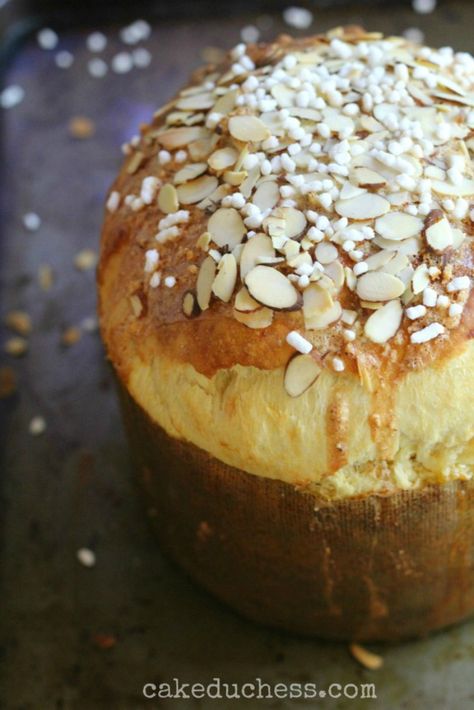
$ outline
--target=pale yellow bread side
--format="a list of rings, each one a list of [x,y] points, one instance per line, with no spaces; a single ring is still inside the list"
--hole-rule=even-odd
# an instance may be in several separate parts
[[[290,398],[282,386],[284,368],[268,371],[237,365],[208,378],[195,370],[192,365],[171,360],[156,351],[151,362],[145,363],[137,357],[129,370],[128,388],[133,397],[143,408],[169,435],[192,443],[228,464],[253,474],[301,485],[314,484],[321,495],[333,498],[419,487],[429,482],[471,478],[474,461],[474,388],[467,386],[474,367],[474,344],[471,340],[463,354],[442,364],[407,374],[393,390],[393,406],[388,399],[386,412],[390,412],[392,436],[384,444],[388,460],[380,460],[369,423],[376,395],[368,392],[353,374],[342,375],[326,370],[314,385],[298,398]],[[338,450],[348,462],[334,472]],[[337,422],[336,435],[328,436],[328,430]]]

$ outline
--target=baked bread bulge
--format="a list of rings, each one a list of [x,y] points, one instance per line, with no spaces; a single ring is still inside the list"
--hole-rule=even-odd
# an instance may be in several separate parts
[[[126,159],[107,201],[99,270],[100,319],[103,338],[121,388],[132,443],[148,488],[158,500],[163,545],[205,585],[252,617],[313,634],[375,638],[420,633],[466,615],[472,606],[471,580],[462,586],[463,600],[449,601],[450,611],[434,614],[432,598],[418,621],[400,626],[414,578],[426,583],[423,571],[437,549],[436,580],[429,581],[440,604],[447,584],[459,582],[461,563],[451,564],[459,534],[459,494],[469,497],[474,458],[472,238],[474,92],[472,56],[445,48],[436,50],[351,27],[302,40],[282,37],[272,44],[238,45],[221,66],[207,66],[125,147]],[[385,566],[376,585],[365,583],[355,626],[341,610],[336,625],[328,610],[280,616],[290,593],[291,553],[272,608],[262,613],[262,598],[239,602],[239,583],[228,577],[226,591],[219,588],[219,572],[232,556],[226,546],[223,520],[208,522],[222,503],[248,512],[235,522],[231,544],[236,575],[258,575],[258,564],[282,566],[275,548],[281,537],[282,509],[290,498],[293,514],[283,527],[294,543],[324,527],[309,520],[316,508],[344,521],[346,537],[338,535],[330,566],[339,566],[337,551],[351,544],[350,525],[357,525],[360,548],[378,533],[391,536],[389,556],[406,536],[395,513],[400,500],[406,520],[422,507],[435,537],[413,542],[426,557],[395,572],[378,556],[367,557],[368,578],[377,578],[377,564]],[[220,547],[208,555],[207,577],[188,553],[199,539],[204,547],[202,525],[222,530]],[[298,583],[306,589],[300,602],[314,609],[314,565],[328,565],[310,545],[298,566],[307,568]],[[267,527],[264,547],[246,553],[256,566],[236,563],[239,538],[256,534],[264,519]],[[438,546],[440,509],[456,515],[456,531],[443,531],[443,551]],[[391,512],[377,519],[360,520],[382,495]],[[383,584],[400,576],[398,611]],[[176,502],[177,484],[188,514],[187,520]],[[417,535],[419,521],[415,515],[407,531]],[[259,579],[267,600],[275,580],[268,585]],[[325,535],[324,556],[332,545]]]

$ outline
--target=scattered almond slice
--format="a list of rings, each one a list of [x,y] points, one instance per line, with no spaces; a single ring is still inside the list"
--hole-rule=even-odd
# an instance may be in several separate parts
[[[252,202],[263,212],[273,209],[280,199],[280,194],[278,185],[275,180],[266,180],[258,186],[254,195],[253,194]]]
[[[192,163],[187,165],[178,171],[176,173],[174,177],[174,184],[177,185],[193,180],[203,174],[207,169],[207,163],[202,162],[200,163]]]
[[[140,151],[134,152],[127,165],[126,169],[127,173],[131,175],[135,174],[142,165],[145,159],[145,155]]]
[[[223,256],[218,265],[217,273],[212,286],[212,292],[223,301],[226,302],[230,301],[234,290],[237,278],[237,266],[235,258],[231,252]]]
[[[246,313],[254,311],[261,308],[260,304],[252,298],[248,292],[247,288],[244,285],[237,293],[235,298],[234,305],[234,309],[240,312]]]
[[[322,110],[323,121],[333,133],[338,133],[342,131],[354,130],[354,121],[349,117],[343,114],[340,109],[329,107]]]
[[[132,311],[135,318],[139,318],[143,312],[143,304],[141,298],[136,294],[132,294],[129,298],[129,303]],[[76,341],[71,342],[73,337],[71,334],[71,329],[64,332],[62,339],[63,344],[71,345]]]
[[[345,182],[341,189],[340,194],[340,199],[346,201],[344,200],[349,200],[355,197],[362,195],[368,191],[363,188],[356,186],[349,182]]]
[[[170,129],[156,136],[159,143],[167,150],[173,150],[187,145],[194,141],[201,140],[209,137],[210,133],[207,129],[201,126],[193,126],[189,127],[182,127]]]
[[[309,285],[303,292],[303,312],[305,324],[305,328],[309,330],[316,329],[321,329],[338,320],[342,313],[342,307],[338,301],[334,302],[329,291],[317,282]]]
[[[176,212],[179,208],[178,194],[175,187],[169,183],[167,183],[161,187],[158,198],[158,206],[164,213],[169,214]]]
[[[223,95],[218,98],[214,104],[213,108],[213,112],[218,114],[227,115],[234,109],[238,92],[236,89],[230,91],[226,91]]]
[[[216,273],[216,264],[214,260],[211,256],[207,256],[201,264],[196,283],[196,295],[199,308],[203,311],[208,310],[212,292],[212,287]]]
[[[180,185],[177,189],[178,198],[181,203],[186,205],[199,202],[211,194],[218,187],[218,179],[214,176],[204,175],[190,182]]]
[[[286,108],[292,106],[294,101],[295,96],[295,92],[289,87],[283,84],[279,83],[271,87],[270,92],[280,108]]]
[[[371,302],[388,301],[397,298],[402,295],[405,289],[405,285],[399,278],[387,273],[376,271],[371,271],[362,275],[357,282],[357,294],[362,300]]]
[[[389,211],[391,206],[389,201],[377,194],[367,192],[350,199],[344,200],[338,200],[335,204],[335,210],[340,216],[355,220],[366,220],[376,218],[383,215]]]
[[[409,261],[406,255],[399,252],[397,252],[389,262],[382,266],[379,270],[389,274],[398,275],[404,269],[409,265]]]
[[[286,276],[272,267],[262,265],[258,265],[247,273],[244,280],[250,295],[257,301],[263,305],[276,310],[293,310],[300,307],[300,298],[298,292]]]
[[[374,189],[382,188],[387,182],[384,177],[375,171],[364,167],[357,167],[352,171],[351,180],[358,186],[364,188],[376,188]]]
[[[270,132],[266,125],[260,119],[255,116],[240,115],[238,116],[233,116],[229,119],[228,126],[230,134],[236,139],[243,142],[260,142],[271,136]]]
[[[415,236],[420,233],[423,227],[423,221],[419,218],[403,212],[392,211],[376,219],[375,224],[375,231],[387,240],[400,241]]]
[[[198,305],[195,293],[192,291],[187,291],[183,297],[182,306],[184,315],[188,318],[192,318],[200,314],[200,310],[199,305]]]
[[[246,242],[242,251],[240,261],[240,274],[242,281],[244,280],[246,275],[257,265],[260,258],[263,257],[275,257],[275,251],[270,238],[263,234],[258,234]]]
[[[457,197],[465,197],[474,195],[474,179],[470,179],[465,176],[460,183],[456,184],[446,180],[438,180],[434,179],[431,183],[433,191],[441,195]]]
[[[240,171],[225,171],[223,175],[223,180],[230,185],[235,186],[240,186],[244,181],[248,175],[247,171],[242,170]]]
[[[340,290],[344,284],[345,278],[345,274],[344,269],[340,261],[337,260],[332,262],[325,266],[325,272],[333,282],[336,290]]]
[[[183,98],[179,98],[175,104],[178,109],[185,110],[205,110],[211,108],[214,104],[214,98],[211,92],[207,92],[203,93],[199,93],[194,95],[187,96]]]
[[[307,223],[306,217],[302,211],[292,207],[281,207],[275,209],[271,215],[263,221],[264,227],[268,229],[270,236],[284,236],[290,239],[298,238],[305,230]]]
[[[239,212],[234,208],[220,208],[209,218],[208,225],[208,231],[211,235],[214,242],[220,247],[228,246],[232,249],[241,242],[246,231],[246,229]]]
[[[425,220],[424,234],[429,245],[436,251],[443,251],[453,245],[453,235],[450,223],[442,211],[438,209],[434,209],[428,214]]]
[[[371,255],[364,259],[369,271],[376,270],[388,263],[392,259],[394,255],[391,251],[384,249]]]
[[[251,312],[241,312],[234,309],[233,313],[236,320],[241,323],[252,329],[261,329],[271,326],[273,319],[273,311],[269,308],[265,307],[261,307]]]
[[[369,651],[362,646],[356,643],[352,643],[349,648],[352,656],[363,666],[369,670],[379,670],[383,665],[383,658],[380,656]]]
[[[316,258],[320,263],[324,265],[329,264],[337,259],[338,255],[338,251],[336,247],[332,243],[323,241],[317,244],[315,251]]]
[[[188,144],[187,147],[189,154],[194,161],[201,161],[207,159],[214,149],[219,139],[218,134],[210,134],[203,138],[195,140]]]
[[[218,149],[209,156],[208,161],[210,167],[214,170],[219,172],[231,167],[234,166],[238,158],[238,151],[230,146],[226,148]]]
[[[290,359],[286,367],[284,378],[284,385],[287,392],[291,397],[298,397],[304,393],[317,379],[323,370],[311,355],[303,354],[297,354]]]
[[[413,275],[412,280],[412,288],[414,295],[422,292],[430,283],[430,279],[428,270],[428,266],[424,263],[421,263],[416,269]]]
[[[398,300],[392,300],[387,303],[370,315],[365,324],[364,330],[365,334],[372,342],[381,344],[386,342],[396,334],[400,326],[403,312],[400,301]]]

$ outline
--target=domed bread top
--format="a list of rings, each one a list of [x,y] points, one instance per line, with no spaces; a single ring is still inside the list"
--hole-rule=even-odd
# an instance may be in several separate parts
[[[222,67],[208,66],[125,147],[126,162],[108,198],[100,270],[102,284],[108,279],[107,294],[102,293],[102,311],[107,308],[106,341],[113,330],[139,341],[152,339],[163,351],[208,375],[237,364],[273,369],[292,362],[284,382],[291,397],[305,391],[323,368],[363,374],[365,360],[377,358],[396,377],[402,369],[413,369],[456,354],[473,334],[471,289],[473,260],[474,176],[471,153],[474,148],[474,58],[447,47],[437,50],[352,27],[303,40],[282,37],[272,45],[238,45]],[[298,352],[306,356],[294,362],[290,358]]]

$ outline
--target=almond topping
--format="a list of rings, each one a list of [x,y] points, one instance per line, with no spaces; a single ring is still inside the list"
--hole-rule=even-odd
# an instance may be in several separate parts
[[[432,187],[433,191],[441,195],[463,197],[474,195],[474,180],[464,177],[460,183],[454,184],[446,180],[432,180]]]
[[[199,305],[198,305],[195,294],[191,291],[187,291],[184,295],[182,303],[183,312],[187,318],[191,318],[199,315],[200,311]]]
[[[435,251],[442,251],[453,245],[453,235],[450,223],[442,211],[438,209],[434,209],[426,216],[424,233],[428,243]]]
[[[328,242],[321,242],[316,246],[315,253],[316,257],[318,261],[322,264],[329,264],[337,259],[338,255],[338,250],[332,243]]]
[[[319,329],[323,328],[339,319],[342,313],[342,308],[338,301],[334,302],[328,290],[324,288],[318,283],[312,283],[303,291],[303,312],[306,330]]]
[[[214,260],[211,256],[207,256],[201,264],[196,283],[196,292],[198,307],[203,311],[208,309],[212,292],[212,288],[216,273],[216,265]]]
[[[178,195],[175,187],[169,183],[162,186],[159,193],[158,200],[158,206],[164,213],[168,214],[176,212],[179,208],[179,204]]]
[[[216,171],[222,171],[236,164],[238,156],[238,151],[231,147],[228,147],[217,150],[209,156],[208,161],[210,167]]]
[[[397,298],[402,295],[405,289],[404,283],[398,278],[390,274],[382,272],[367,272],[358,279],[357,286],[357,294],[363,300],[371,302],[388,301]]]
[[[217,177],[205,175],[192,181],[179,186],[177,190],[179,201],[183,204],[191,204],[196,203],[204,199],[216,189],[218,185]]]
[[[389,240],[398,241],[413,237],[420,233],[423,227],[423,221],[419,218],[403,212],[394,211],[378,218],[375,222],[375,231],[384,238]]]
[[[269,308],[265,307],[261,307],[256,310],[251,312],[241,312],[234,309],[233,313],[236,320],[242,323],[252,329],[261,329],[271,326],[273,319],[273,311]]]
[[[198,126],[193,126],[191,127],[181,127],[168,130],[158,135],[157,138],[158,142],[167,150],[173,150],[185,146],[194,141],[201,140],[210,136],[209,132],[206,128]]]
[[[275,257],[275,251],[272,244],[272,240],[267,236],[263,234],[258,234],[246,242],[242,251],[240,261],[240,275],[242,280],[244,280],[247,273],[253,269],[258,263],[260,258],[265,257],[271,258]]]
[[[338,200],[335,204],[335,210],[340,216],[355,220],[366,220],[375,218],[383,215],[389,212],[391,206],[389,201],[379,195],[366,192],[350,199],[344,200]]]
[[[218,270],[212,286],[212,292],[223,301],[226,302],[230,301],[233,293],[237,277],[237,267],[235,257],[229,253],[223,256],[218,265]]]
[[[301,354],[297,354],[289,360],[286,368],[284,378],[284,385],[287,392],[291,397],[299,397],[314,383],[321,373],[322,369],[318,363],[309,355]]]
[[[381,188],[387,183],[386,179],[381,175],[375,171],[364,167],[358,167],[353,170],[351,178],[359,187],[366,188]]]
[[[260,119],[254,116],[239,115],[241,116],[234,116],[229,119],[228,126],[230,134],[237,140],[245,142],[260,142],[271,136],[270,132],[266,125]]]
[[[175,105],[179,110],[205,110],[211,108],[214,104],[214,99],[212,93],[206,92],[208,93],[201,93],[178,99]]]
[[[176,185],[187,182],[196,178],[203,174],[207,168],[207,164],[202,162],[198,163],[189,164],[182,168],[181,170],[177,171],[174,177],[174,182]]]
[[[262,212],[273,209],[280,199],[280,195],[278,186],[276,182],[272,180],[268,180],[263,182],[258,186],[254,195],[252,201]]]
[[[235,298],[234,305],[234,309],[240,312],[246,313],[247,312],[251,312],[260,308],[260,304],[252,298],[248,292],[247,288],[244,285],[237,293]]]
[[[220,247],[228,246],[232,249],[241,242],[246,230],[245,226],[239,213],[235,208],[219,208],[209,219],[208,226],[208,230],[211,235],[214,242]]]
[[[292,310],[299,307],[299,294],[290,281],[284,274],[271,267],[260,265],[256,265],[245,277],[245,283],[251,296],[261,304],[277,310]]]
[[[400,326],[403,311],[399,299],[392,300],[387,303],[370,315],[365,324],[364,331],[368,339],[375,343],[384,343],[394,336]]]
[[[425,263],[421,263],[416,269],[412,277],[412,287],[414,295],[422,292],[430,283],[430,279],[427,266]]]

